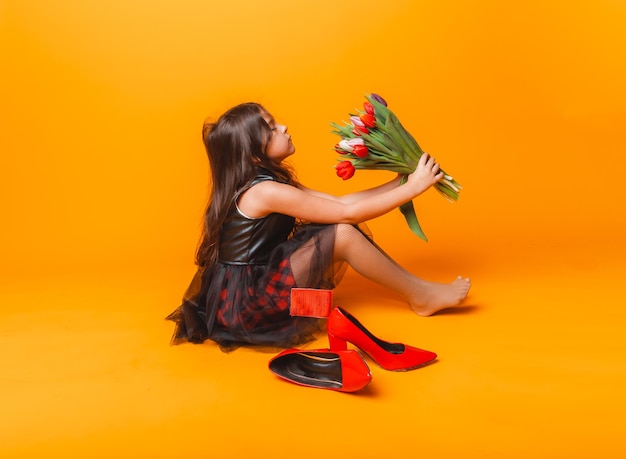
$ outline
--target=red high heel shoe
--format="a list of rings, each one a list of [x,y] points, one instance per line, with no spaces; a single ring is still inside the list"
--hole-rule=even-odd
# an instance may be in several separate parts
[[[369,367],[358,352],[354,350],[331,351],[327,349],[306,350],[296,349],[289,349],[280,353],[271,359],[269,363],[269,369],[279,377],[293,383],[307,387],[320,388],[344,392],[354,392],[362,389],[369,384],[372,378]]]
[[[368,331],[356,318],[340,307],[335,307],[328,318],[327,326],[329,341],[331,350],[337,352],[347,350],[347,342],[350,342],[360,349],[375,361],[378,365],[387,370],[396,371],[405,371],[415,369],[435,360],[438,356],[433,352],[420,349],[400,343],[389,343],[378,338]]]

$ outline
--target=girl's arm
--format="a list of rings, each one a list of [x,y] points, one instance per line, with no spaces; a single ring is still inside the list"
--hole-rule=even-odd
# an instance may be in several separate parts
[[[345,201],[314,192],[307,192],[295,187],[272,181],[261,182],[248,190],[240,197],[239,207],[244,214],[258,218],[274,212],[289,215],[303,220],[321,223],[343,223],[356,224],[382,215],[396,208],[424,192],[444,176],[439,170],[439,165],[425,153],[420,159],[416,171],[408,176],[407,182],[400,187],[393,181],[376,188],[352,194],[361,198],[357,199],[350,198]]]
[[[302,185],[298,186],[301,190],[309,194],[331,200],[337,201],[346,204],[350,204],[369,197],[379,194],[397,187],[400,185],[401,176],[399,174],[396,178],[386,183],[369,189],[340,196],[336,196],[332,195],[308,188]]]

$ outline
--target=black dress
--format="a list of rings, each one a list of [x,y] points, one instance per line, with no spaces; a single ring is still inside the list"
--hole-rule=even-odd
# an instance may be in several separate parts
[[[291,288],[298,287],[333,289],[345,270],[345,265],[333,262],[336,225],[297,224],[293,217],[274,213],[262,218],[247,218],[237,207],[238,198],[244,191],[263,181],[277,179],[262,168],[254,180],[237,192],[220,234],[219,261],[212,266],[198,269],[184,297],[182,305],[166,318],[177,323],[172,342],[176,344],[187,341],[197,343],[210,339],[217,342],[225,352],[242,345],[287,348],[311,341],[324,324],[320,319],[289,316]]]

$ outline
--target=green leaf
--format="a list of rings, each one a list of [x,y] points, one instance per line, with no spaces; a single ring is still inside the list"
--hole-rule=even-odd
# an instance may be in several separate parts
[[[412,201],[409,201],[398,208],[403,214],[408,225],[412,232],[425,241],[428,242],[427,238],[422,230],[417,218]]]
[[[394,158],[397,154],[397,153],[390,149],[387,144],[380,141],[374,136],[370,134],[363,134],[361,136],[366,143],[369,143],[379,150],[386,153]]]
[[[385,126],[389,133],[402,147],[404,151],[417,161],[421,156],[423,152],[415,140],[404,128],[396,116],[392,113],[390,113]]]
[[[335,128],[332,132],[332,133],[339,136],[343,138],[354,138],[355,136],[352,132],[352,126],[350,125],[344,125],[342,126],[335,123],[331,123],[331,127]]]

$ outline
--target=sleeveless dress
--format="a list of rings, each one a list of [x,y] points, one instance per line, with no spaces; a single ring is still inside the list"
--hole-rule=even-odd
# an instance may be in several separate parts
[[[274,348],[288,348],[314,340],[315,334],[323,328],[324,321],[320,319],[291,316],[289,312],[291,288],[298,287],[333,289],[345,271],[346,264],[333,262],[336,225],[307,224],[299,225],[293,217],[275,213],[262,218],[248,218],[237,208],[237,201],[242,193],[262,181],[277,179],[264,169],[259,169],[258,175],[251,182],[236,193],[221,231],[218,262],[211,266],[198,269],[179,307],[166,318],[176,323],[172,344],[185,342],[200,343],[210,339],[218,343],[223,351],[229,351],[240,346],[250,346]]]

